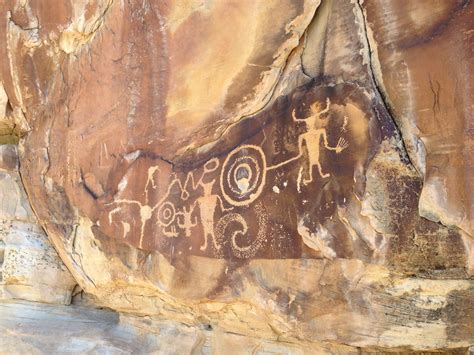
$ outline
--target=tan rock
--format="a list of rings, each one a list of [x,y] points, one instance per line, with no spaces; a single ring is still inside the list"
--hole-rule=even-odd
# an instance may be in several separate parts
[[[0,288],[0,300],[11,299],[19,299],[50,303],[69,304],[72,290],[76,283],[58,256],[44,232],[38,224],[30,206],[17,171],[17,154],[16,147],[11,145],[0,145],[0,152]]]
[[[14,134],[14,125],[12,121],[7,117],[8,113],[8,98],[1,82],[0,83],[0,144],[10,144],[17,143],[17,139]]]
[[[35,354],[54,353],[134,353],[147,354],[151,353],[168,354],[216,354],[227,353],[236,354],[259,353],[309,354],[326,354],[355,352],[357,348],[329,343],[310,343],[306,342],[292,343],[262,339],[257,336],[245,336],[226,332],[219,328],[215,329],[205,324],[193,327],[167,320],[150,317],[139,317],[119,314],[108,310],[99,310],[74,306],[67,307],[15,302],[0,303],[0,342],[2,351],[6,352]],[[12,337],[12,329],[16,331]]]

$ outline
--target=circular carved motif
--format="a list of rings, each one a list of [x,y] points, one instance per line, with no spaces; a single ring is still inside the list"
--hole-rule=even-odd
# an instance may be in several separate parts
[[[221,172],[220,181],[222,193],[225,200],[229,203],[235,206],[244,206],[249,204],[256,200],[262,192],[265,184],[266,172],[266,162],[264,152],[260,147],[252,145],[243,145],[233,150],[225,159]]]
[[[158,210],[158,224],[165,227],[169,226],[174,221],[175,217],[175,209],[174,205],[170,202],[167,201],[160,206]]]

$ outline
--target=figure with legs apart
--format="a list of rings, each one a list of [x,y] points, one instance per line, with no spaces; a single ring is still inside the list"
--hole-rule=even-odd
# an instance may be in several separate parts
[[[306,172],[307,178],[303,178],[303,184],[306,185],[313,181],[313,168],[316,164],[319,173],[322,178],[326,178],[331,175],[322,171],[320,160],[320,142],[322,137],[324,147],[337,153],[341,152],[348,146],[348,142],[344,138],[340,138],[337,145],[335,147],[331,147],[328,142],[327,133],[327,118],[321,117],[329,112],[330,104],[330,99],[326,98],[326,107],[322,110],[320,110],[320,104],[316,102],[310,106],[311,112],[311,116],[304,118],[297,118],[294,109],[292,113],[292,117],[295,122],[304,122],[305,124],[306,131],[298,137],[298,144],[299,156],[303,155],[303,146],[306,145],[308,157],[307,174]]]
[[[201,224],[203,228],[204,240],[204,244],[200,248],[200,250],[206,250],[208,245],[208,236],[211,236],[215,249],[219,251],[220,247],[217,243],[216,238],[214,232],[214,216],[218,203],[220,204],[222,211],[227,211],[233,208],[225,208],[222,200],[220,196],[212,193],[212,189],[215,182],[215,180],[210,181],[212,182],[205,183],[201,180],[199,184],[203,190],[203,195],[197,198],[196,202],[199,207]]]

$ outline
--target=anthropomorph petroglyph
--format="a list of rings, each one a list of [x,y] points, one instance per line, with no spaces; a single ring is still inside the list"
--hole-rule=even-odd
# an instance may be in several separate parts
[[[322,117],[329,112],[330,104],[330,99],[326,98],[326,108],[320,111],[320,104],[317,102],[310,105],[311,115],[302,119],[296,117],[294,109],[292,112],[292,117],[295,122],[304,122],[306,126],[306,132],[302,134],[298,137],[298,146],[299,154],[303,155],[303,145],[306,145],[308,155],[307,178],[303,178],[303,184],[307,184],[313,181],[313,168],[316,164],[320,175],[324,178],[329,177],[330,173],[323,173],[320,161],[320,140],[323,139],[324,148],[340,153],[349,145],[345,139],[341,137],[335,147],[331,147],[328,142],[326,127],[328,120]]]
[[[305,118],[297,118],[294,108],[292,112],[292,118],[294,122],[304,122],[306,131],[298,136],[298,155],[272,166],[268,167],[267,170],[272,170],[283,166],[304,156],[304,145],[306,147],[308,162],[306,167],[301,166],[298,175],[297,187],[300,192],[301,180],[305,186],[313,181],[313,167],[317,166],[319,174],[323,178],[329,177],[330,173],[323,173],[320,160],[320,149],[321,139],[323,140],[323,144],[326,149],[334,151],[339,154],[350,145],[344,137],[339,138],[337,145],[334,148],[329,145],[327,133],[327,115],[329,111],[331,103],[329,98],[326,98],[326,108],[321,110],[321,106],[319,102],[315,102],[310,107],[311,115]],[[341,132],[345,131],[348,123],[348,119],[345,115],[343,126]],[[308,178],[302,177],[304,172]]]
[[[153,223],[148,225],[158,231],[157,237],[173,238],[188,237],[195,235],[202,236],[203,240],[199,249],[204,252],[211,245],[215,255],[223,255],[227,252],[221,250],[223,245],[228,245],[234,256],[245,258],[255,254],[261,245],[264,238],[263,231],[266,227],[265,210],[259,201],[254,207],[250,206],[261,196],[266,185],[267,173],[306,156],[299,169],[296,183],[299,192],[302,182],[305,186],[313,181],[313,169],[316,165],[321,178],[327,178],[331,174],[323,172],[320,159],[321,140],[326,149],[340,153],[349,146],[348,141],[344,137],[339,138],[336,146],[331,146],[328,141],[327,118],[331,103],[327,97],[325,109],[318,101],[310,105],[310,115],[305,118],[297,118],[294,109],[292,113],[292,120],[297,123],[303,123],[305,131],[297,137],[297,154],[291,158],[274,165],[267,166],[267,158],[262,146],[253,144],[244,144],[237,147],[227,154],[222,164],[219,158],[212,158],[203,164],[201,174],[196,181],[195,171],[188,171],[184,180],[180,178],[181,174],[174,172],[163,196],[155,203],[150,203],[149,195],[158,188],[157,183],[160,170],[158,166],[152,166],[148,168],[144,194],[145,202],[117,197],[113,203],[118,205],[109,212],[108,218],[110,225],[115,214],[121,212],[121,205],[138,206],[140,219],[140,236],[139,245],[142,246],[145,233],[145,226],[153,219]],[[244,216],[244,211],[249,208],[256,211],[257,206],[259,215],[257,219],[258,229],[249,226]],[[349,119],[345,116],[340,132],[346,132]],[[124,236],[130,232],[130,227],[123,225]],[[119,186],[119,194],[125,187]],[[220,189],[216,188],[217,178]],[[230,209],[234,212],[226,214]]]
[[[191,230],[198,225],[197,217],[193,216],[193,215],[195,204],[187,209],[185,205],[182,210],[182,211],[177,212],[176,215],[182,217],[182,219],[178,217],[177,223],[179,228],[183,229],[185,232],[185,236],[190,238],[191,234]]]
[[[220,245],[218,245],[214,232],[214,217],[218,203],[220,204],[222,211],[227,211],[232,209],[232,207],[226,209],[220,196],[211,192],[215,182],[215,178],[211,182],[207,183],[200,181],[199,185],[202,187],[203,195],[197,198],[196,202],[199,207],[200,215],[200,221],[202,225],[203,229],[204,237],[204,244],[199,248],[203,250],[207,249],[208,241],[208,236],[211,236],[215,249],[218,250],[220,249]]]

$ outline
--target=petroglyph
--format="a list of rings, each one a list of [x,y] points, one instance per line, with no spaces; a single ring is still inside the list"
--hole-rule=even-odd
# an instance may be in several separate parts
[[[323,144],[326,149],[340,153],[349,146],[349,142],[345,138],[341,137],[335,147],[331,147],[328,142],[327,131],[327,119],[322,117],[327,115],[329,111],[331,103],[329,98],[326,98],[326,108],[322,109],[318,101],[310,105],[311,115],[305,118],[297,118],[295,112],[295,108],[292,112],[292,118],[294,122],[303,122],[305,125],[306,132],[298,136],[298,155],[272,166],[266,169],[271,170],[279,168],[301,158],[304,154],[304,146],[306,146],[307,155],[308,159],[307,166],[301,166],[298,174],[297,185],[298,192],[300,192],[301,184],[301,180],[305,186],[313,181],[313,167],[317,166],[319,174],[323,178],[329,177],[330,173],[323,173],[320,160],[320,149],[321,139],[323,140]],[[348,119],[345,115],[341,132],[345,132],[348,123]],[[303,178],[305,170],[308,178]]]
[[[147,175],[147,179],[144,192],[146,201],[143,205],[140,201],[128,199],[116,199],[109,204],[130,205],[139,207],[140,223],[140,233],[139,246],[142,248],[146,225],[151,219],[156,210],[158,215],[156,223],[162,230],[163,236],[170,237],[177,237],[178,233],[176,229],[176,226],[172,225],[178,214],[186,213],[185,211],[177,212],[175,206],[171,201],[167,201],[172,188],[176,186],[180,189],[180,196],[182,200],[186,200],[189,196],[188,189],[190,184],[193,190],[202,185],[202,180],[206,174],[215,170],[218,166],[218,159],[212,159],[205,164],[203,173],[197,183],[195,183],[193,172],[189,172],[184,183],[178,178],[173,179],[169,185],[165,194],[157,203],[152,206],[149,203],[149,188],[156,189],[155,175],[159,172],[158,166],[149,167]],[[121,211],[121,207],[119,206],[109,212],[109,223],[111,224],[113,220],[113,215]],[[118,187],[121,192],[126,185]],[[119,185],[126,180],[122,179]]]
[[[246,220],[239,213],[230,213],[221,217],[218,222],[216,228],[216,233],[219,244],[224,244],[229,243],[232,249],[233,255],[241,259],[247,259],[253,257],[261,247],[266,238],[268,219],[262,204],[260,200],[255,206],[254,210],[258,225],[258,231],[253,235],[249,230]],[[234,228],[230,228],[233,224]],[[246,241],[243,239],[249,239]]]
[[[211,182],[207,183],[200,182],[200,187],[201,185],[203,191],[203,195],[197,198],[196,202],[199,207],[200,215],[200,221],[203,229],[204,237],[204,243],[199,249],[203,250],[207,249],[208,243],[208,236],[211,236],[215,249],[219,251],[220,247],[217,242],[214,232],[214,217],[218,203],[220,204],[222,211],[227,211],[233,208],[225,208],[222,200],[220,196],[212,193],[212,188],[216,180],[212,180]]]
[[[123,237],[124,239],[128,236],[127,235],[130,231],[130,224],[126,222],[122,221],[121,224],[122,222],[123,230]]]
[[[176,213],[177,216],[182,216],[182,222],[178,219],[177,223],[179,227],[185,231],[185,235],[186,237],[190,237],[192,228],[197,226],[198,224],[197,217],[193,217],[193,213],[195,205],[194,205],[187,209],[184,206],[182,212],[181,211]]]
[[[262,192],[265,185],[266,173],[266,160],[265,155],[261,147],[254,145],[243,145],[232,151],[226,158],[223,164],[220,179],[221,190],[225,200],[232,205],[237,206],[244,206],[248,205],[257,199]]]
[[[297,108],[293,106],[286,117],[282,118],[286,123],[271,130],[262,129],[261,134],[251,141],[241,144],[222,156],[210,158],[195,169],[170,171],[150,159],[146,164],[142,200],[128,198],[128,175],[124,175],[117,186],[117,193],[108,214],[108,223],[120,223],[124,239],[139,228],[139,247],[143,247],[145,237],[148,248],[160,245],[173,254],[193,251],[198,254],[222,258],[248,259],[257,255],[269,238],[273,240],[272,248],[278,248],[288,242],[275,242],[275,238],[288,238],[296,228],[302,244],[317,252],[324,258],[334,258],[337,254],[330,246],[333,239],[321,223],[303,225],[300,220],[303,215],[287,213],[292,225],[270,224],[267,204],[271,195],[275,199],[288,195],[287,186],[295,186],[299,194],[304,186],[315,194],[320,187],[314,182],[313,169],[317,167],[320,178],[327,179],[333,170],[323,170],[323,164],[328,164],[326,156],[322,155],[321,146],[338,154],[348,148],[351,131],[350,117],[339,103],[332,105],[330,99],[326,96],[324,108],[320,99],[312,98],[307,117],[299,118],[296,113]],[[308,200],[296,201],[296,211],[304,212]],[[138,210],[139,219],[121,220],[135,210]],[[329,209],[331,201],[327,201],[321,208]],[[133,211],[122,210],[125,205],[130,206]],[[278,141],[278,150],[276,156],[273,149]],[[281,160],[275,164],[267,164],[274,159]],[[138,152],[132,161],[141,159]],[[299,107],[304,110],[304,101]],[[292,210],[292,205],[285,205]]]
[[[303,145],[306,145],[308,156],[307,172],[308,178],[303,178],[303,184],[310,184],[313,180],[313,167],[316,165],[318,169],[319,173],[322,178],[326,178],[331,175],[328,173],[323,173],[320,161],[320,142],[322,137],[324,146],[326,149],[335,151],[338,154],[348,147],[349,143],[344,138],[340,138],[336,146],[334,147],[329,146],[326,128],[327,121],[321,117],[329,112],[330,104],[330,99],[327,97],[326,104],[326,108],[319,112],[320,107],[319,103],[315,103],[310,106],[311,111],[311,115],[303,119],[296,118],[295,111],[294,109],[292,113],[292,117],[295,122],[304,122],[306,126],[306,132],[302,134],[298,137],[298,146],[299,154],[303,155]]]
[[[160,206],[158,210],[158,224],[164,227],[168,226],[174,221],[176,214],[175,208],[173,203],[167,201]]]

